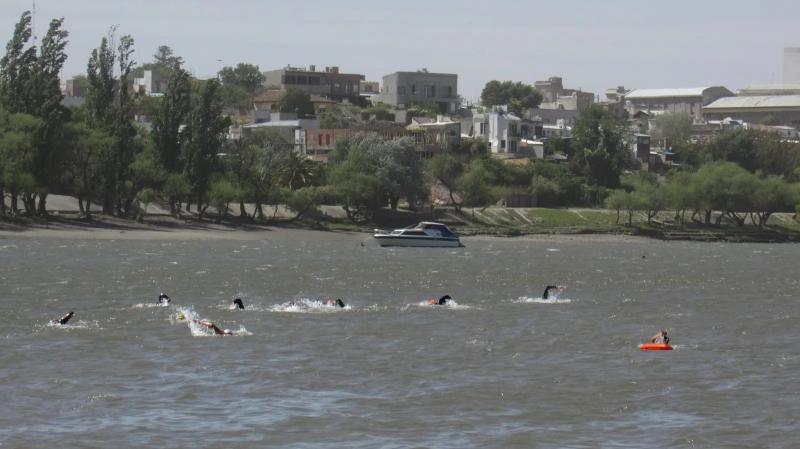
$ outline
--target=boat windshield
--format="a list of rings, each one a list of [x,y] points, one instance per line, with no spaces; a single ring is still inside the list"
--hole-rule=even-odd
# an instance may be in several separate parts
[[[442,236],[447,237],[451,237],[455,235],[455,234],[451,232],[448,227],[440,224],[425,224],[424,226],[423,224],[423,229],[427,229],[436,230],[440,232]]]

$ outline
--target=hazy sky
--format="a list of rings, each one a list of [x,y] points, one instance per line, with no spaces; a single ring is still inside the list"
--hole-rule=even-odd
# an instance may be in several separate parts
[[[51,17],[65,17],[70,42],[64,76],[84,73],[88,56],[111,25],[118,25],[118,33],[134,36],[137,62],[148,62],[159,44],[170,45],[197,77],[210,77],[223,66],[244,62],[258,64],[263,71],[293,65],[339,66],[342,72],[366,74],[368,80],[380,80],[383,74],[426,67],[431,71],[458,73],[460,94],[475,99],[486,81],[496,79],[530,82],[556,75],[562,76],[566,86],[601,93],[608,87],[623,85],[628,88],[723,85],[733,90],[755,83],[782,82],[782,49],[786,46],[800,46],[800,1],[674,0],[661,2],[616,0],[599,1],[413,0],[394,2],[355,0],[350,1],[284,0],[37,0],[36,30],[42,36]],[[0,0],[0,42],[8,42],[21,12],[32,7],[32,0]]]

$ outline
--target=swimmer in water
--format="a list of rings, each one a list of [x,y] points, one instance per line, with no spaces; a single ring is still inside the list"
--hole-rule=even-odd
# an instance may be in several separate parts
[[[670,339],[669,338],[667,331],[665,329],[661,329],[660,332],[653,336],[650,341],[651,343],[660,344],[669,344]]]
[[[221,329],[213,323],[207,320],[191,320],[194,322],[201,325],[213,330],[215,335],[219,335],[223,336],[230,335],[234,335],[233,332],[228,329]]]
[[[244,310],[245,308],[243,302],[241,298],[237,298],[233,300],[233,305],[235,305],[237,309]]]
[[[328,299],[323,302],[327,306],[337,306],[341,308],[345,308],[345,303],[339,298],[338,297],[335,301],[331,299]]]
[[[428,303],[430,304],[428,305],[446,305],[448,300],[452,299],[450,295],[445,295],[443,296],[437,300],[434,298],[429,299]]]
[[[169,296],[162,292],[161,292],[158,298],[158,304],[169,304],[171,299],[170,300]]]
[[[547,285],[545,289],[542,296],[542,299],[548,299],[549,297],[549,292],[552,290],[561,290],[565,288],[563,286],[551,285]]]
[[[73,317],[74,313],[75,312],[71,311],[66,314],[66,315],[59,319],[55,320],[51,320],[51,323],[54,324],[64,325]]]

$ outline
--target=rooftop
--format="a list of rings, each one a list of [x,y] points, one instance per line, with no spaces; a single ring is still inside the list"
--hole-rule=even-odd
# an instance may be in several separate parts
[[[716,109],[728,109],[735,108],[739,109],[743,108],[750,109],[781,108],[800,108],[800,95],[773,95],[771,96],[751,96],[729,97],[721,98],[704,107],[704,111],[708,111],[712,112]]]
[[[711,88],[707,86],[705,87],[683,88],[649,89],[636,89],[630,92],[626,95],[626,99],[649,98],[664,98],[687,97],[702,97],[704,90]]]

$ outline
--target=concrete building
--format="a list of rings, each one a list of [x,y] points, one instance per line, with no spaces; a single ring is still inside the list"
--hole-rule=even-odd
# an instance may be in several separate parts
[[[167,88],[168,80],[162,78],[155,72],[151,70],[145,70],[142,78],[134,78],[133,85],[133,92],[149,96],[156,96],[163,95]]]
[[[305,154],[306,150],[305,145],[306,141],[305,134],[306,130],[319,128],[319,121],[316,119],[299,119],[295,113],[287,113],[273,112],[270,116],[270,120],[265,122],[249,124],[242,126],[241,134],[246,135],[251,132],[258,129],[268,129],[277,131],[298,154]]]
[[[534,87],[542,94],[543,100],[539,107],[541,109],[548,109],[582,111],[595,102],[595,95],[590,92],[584,92],[579,89],[565,89],[563,86],[563,81],[561,77],[551,77],[546,80],[534,82]]]
[[[800,47],[790,47],[784,48],[783,59],[783,83],[788,84],[800,84]]]
[[[631,91],[625,96],[627,113],[633,115],[640,111],[644,111],[648,113],[685,113],[691,116],[696,124],[703,121],[703,107],[721,98],[734,96],[734,94],[723,86],[709,87],[664,89],[639,89]]]
[[[454,113],[458,106],[458,78],[457,74],[433,73],[422,71],[417,72],[397,72],[384,76],[381,93],[373,98],[374,103],[378,102],[401,108],[408,108],[416,104],[435,104],[441,113]]]
[[[500,108],[496,108],[489,112],[472,114],[461,118],[462,136],[468,138],[482,138],[487,141],[488,147],[491,153],[497,154],[510,153],[515,154],[520,152],[520,142],[522,138],[522,119]]]
[[[361,132],[375,133],[384,139],[409,138],[413,140],[420,157],[429,157],[433,155],[452,151],[460,142],[459,127],[457,123],[450,122],[441,126],[429,126],[418,129],[411,129],[395,124],[373,124],[357,128],[339,129],[305,129],[305,153],[307,158],[327,163],[330,153],[335,149],[336,142]]]
[[[347,100],[360,101],[360,83],[365,79],[365,75],[340,73],[338,66],[326,67],[324,71],[316,71],[316,66],[312,65],[307,68],[287,66],[281,69],[264,72],[265,80],[264,85],[268,87],[276,87],[283,90],[290,88],[296,88],[308,93],[317,95],[337,101]]]
[[[380,94],[380,83],[377,81],[360,81],[360,91],[361,95],[369,97]]]
[[[540,122],[544,125],[556,125],[561,122],[568,126],[572,126],[579,117],[581,112],[574,110],[550,109],[530,109],[524,114],[524,118]]]
[[[559,120],[555,125],[547,124],[543,125],[543,138],[559,138],[563,139],[572,137],[572,127],[566,124],[563,120]]]
[[[737,92],[737,96],[764,96],[787,95],[800,95],[800,84],[766,84],[764,85],[752,85],[742,89]]]
[[[254,121],[257,122],[269,121],[271,114],[278,111],[278,105],[285,91],[277,89],[267,89],[259,92],[252,99],[253,103]],[[312,93],[310,97],[315,109],[319,114],[336,102]]]
[[[752,123],[761,123],[765,118],[769,117],[784,126],[800,126],[800,95],[783,95],[779,96],[754,96],[721,98],[702,108],[707,120],[723,120],[727,118]]]
[[[65,86],[64,95],[68,97],[85,97],[86,87],[87,81],[85,77],[75,77],[77,78],[70,79],[66,81]]]

